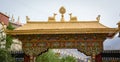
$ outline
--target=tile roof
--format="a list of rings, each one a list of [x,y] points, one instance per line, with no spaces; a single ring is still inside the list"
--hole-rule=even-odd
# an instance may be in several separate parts
[[[67,33],[115,33],[117,29],[113,28],[110,28],[103,25],[97,21],[82,21],[78,22],[29,22],[26,24],[20,27],[15,29],[16,30],[10,31],[7,33],[22,34],[53,34],[54,33],[55,34],[64,33],[62,34]]]
[[[86,21],[88,22],[29,22],[23,26],[16,29],[14,30],[27,30],[40,29],[73,29],[86,28],[109,28],[101,24],[96,21],[91,21],[93,22],[89,21],[90,22]]]

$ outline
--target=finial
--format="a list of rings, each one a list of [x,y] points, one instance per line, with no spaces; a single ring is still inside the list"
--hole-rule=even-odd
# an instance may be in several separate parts
[[[59,11],[62,15],[63,14],[66,12],[66,9],[62,6]]]
[[[99,23],[101,15],[98,15],[96,18],[96,19]]]
[[[20,17],[18,15],[18,20],[17,20],[19,24],[20,20]]]
[[[13,14],[11,20],[13,23],[15,20]]]
[[[66,9],[62,6],[59,10],[59,11],[61,14],[61,22],[64,22],[64,15],[66,11]]]
[[[26,22],[29,22],[30,19],[27,15],[26,18]]]

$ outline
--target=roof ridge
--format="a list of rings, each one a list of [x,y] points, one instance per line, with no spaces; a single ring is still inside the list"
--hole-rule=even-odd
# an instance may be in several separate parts
[[[1,14],[9,18],[9,16],[1,12],[0,13]]]
[[[92,22],[100,23],[97,21],[83,21],[71,22],[68,21],[64,22],[45,22],[41,21],[43,22],[39,21],[30,21],[26,23],[94,23]]]

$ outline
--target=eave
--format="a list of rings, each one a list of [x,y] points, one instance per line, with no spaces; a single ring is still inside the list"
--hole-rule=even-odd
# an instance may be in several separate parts
[[[91,33],[113,33],[114,34],[118,32],[118,29],[116,28],[81,28],[79,29],[43,29],[29,30],[6,30],[6,34],[11,35],[23,35],[36,34],[78,34]]]

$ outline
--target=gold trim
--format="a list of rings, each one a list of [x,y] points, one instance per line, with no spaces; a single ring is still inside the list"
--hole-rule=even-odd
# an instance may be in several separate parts
[[[78,22],[69,22],[65,21],[67,22],[62,22],[58,21],[54,22],[43,21],[39,21],[31,20],[27,23],[38,23],[36,24],[41,23],[98,23],[98,21],[94,20],[84,20],[86,21],[79,20],[75,20]],[[100,23],[99,22],[99,24],[100,24]]]

